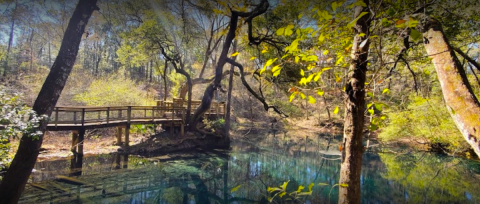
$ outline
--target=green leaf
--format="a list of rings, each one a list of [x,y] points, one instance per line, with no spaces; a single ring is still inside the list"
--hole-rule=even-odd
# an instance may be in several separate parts
[[[337,2],[332,2],[331,7],[332,5],[332,10],[335,11],[336,11],[338,4],[337,6]]]
[[[375,108],[380,111],[384,110],[383,109],[383,108],[382,104],[375,104]]]
[[[234,192],[238,190],[240,186],[241,187],[242,186],[240,185],[237,186],[231,189],[231,192]]]
[[[315,104],[316,100],[316,99],[311,96],[308,96],[308,102],[312,104]]]
[[[289,36],[293,34],[293,30],[291,30],[295,27],[293,26],[295,25],[292,24],[288,25],[285,29],[285,33],[284,34],[285,36]]]
[[[362,12],[359,16],[349,23],[348,22],[347,27],[352,28],[354,27],[356,22],[363,16],[369,13],[370,12]]]
[[[323,90],[319,89],[318,88],[317,93],[318,95],[323,96],[324,92]]]
[[[415,29],[411,29],[410,36],[414,41],[419,41],[417,40],[421,39],[422,34],[418,31]]]
[[[373,93],[371,92],[367,92],[367,96],[368,96],[372,98],[374,97]]]
[[[387,15],[391,16],[395,15],[396,12],[394,8],[392,7],[388,9],[386,13],[387,13]]]
[[[336,106],[333,112],[334,114],[338,114],[339,110],[339,108],[340,107]]]
[[[293,102],[292,101],[295,97],[295,93],[292,93],[289,98],[289,102]]]

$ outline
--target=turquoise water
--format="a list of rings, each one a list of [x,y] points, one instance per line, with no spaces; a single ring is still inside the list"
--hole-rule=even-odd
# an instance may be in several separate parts
[[[295,144],[287,135],[277,136],[270,135],[256,140],[233,141],[231,150],[214,150],[210,151],[200,150],[190,153],[142,156],[134,155],[107,155],[85,156],[81,160],[69,159],[41,162],[37,163],[30,180],[33,185],[28,184],[19,203],[266,203],[275,193],[266,192],[268,187],[278,187],[287,181],[286,194],[281,199],[277,193],[272,203],[337,203],[338,183],[340,166],[339,153],[337,145],[340,139],[324,135],[311,139],[307,138]],[[365,152],[361,177],[362,203],[480,203],[480,162],[420,152],[397,155],[389,153],[381,153]],[[298,196],[288,195],[298,190],[300,185],[306,187],[300,192],[308,192],[308,186],[313,183],[310,195]],[[69,179],[58,175],[74,178]]]

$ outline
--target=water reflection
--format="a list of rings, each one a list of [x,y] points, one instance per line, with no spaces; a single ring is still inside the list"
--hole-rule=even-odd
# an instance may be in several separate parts
[[[301,202],[310,203],[336,203],[338,199],[338,187],[332,187],[338,183],[340,167],[339,152],[335,146],[340,138],[325,134],[318,138],[305,139],[300,142],[293,141],[284,134],[273,134],[259,141],[235,141],[229,151],[222,150],[143,157],[132,155],[104,155],[36,163],[37,171],[32,174],[32,181],[46,189],[44,190],[27,185],[20,203],[198,203],[266,203],[272,195],[267,192],[267,187],[277,187],[288,180],[287,192],[296,191],[300,185],[307,187],[311,183],[315,184],[312,190],[312,195],[300,197]],[[476,162],[424,153],[399,155],[387,154],[366,153],[363,160],[361,177],[362,203],[478,203],[480,188],[480,164]],[[57,175],[71,175],[85,184],[73,185],[57,179]],[[286,203],[288,195],[281,198],[276,195],[275,202]],[[64,191],[53,190],[63,188]]]

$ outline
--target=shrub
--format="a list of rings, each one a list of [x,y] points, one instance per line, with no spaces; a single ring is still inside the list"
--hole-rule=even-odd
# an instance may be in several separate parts
[[[400,110],[388,113],[387,113],[389,122],[379,135],[379,138],[387,141],[405,138],[424,140],[428,141],[431,145],[438,145],[447,147],[448,150],[452,152],[459,151],[464,151],[468,149],[468,145],[464,140],[454,123],[440,95],[436,95],[428,99],[416,96],[410,97],[411,101],[405,110]]]
[[[150,93],[138,87],[141,86],[137,84],[133,81],[127,78],[119,77],[111,76],[113,77],[95,79],[90,85],[84,93],[78,94],[74,96],[74,100],[81,102],[89,106],[109,106],[132,105],[154,105],[154,101],[153,97],[156,93]]]
[[[0,130],[0,169],[3,169],[9,166],[13,155],[10,154],[10,138],[17,138],[25,134],[36,139],[43,133],[34,130],[39,126],[39,121],[43,119],[43,117],[38,116],[32,109],[26,106],[19,103],[17,94],[11,95],[8,94],[3,91],[0,91],[0,123],[4,128]],[[0,86],[0,90],[5,90],[5,88]]]

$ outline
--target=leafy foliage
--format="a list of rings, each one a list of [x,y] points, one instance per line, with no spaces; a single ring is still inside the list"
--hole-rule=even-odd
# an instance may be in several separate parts
[[[428,99],[416,96],[411,96],[411,101],[405,110],[399,110],[387,113],[389,121],[387,125],[379,135],[379,138],[388,141],[403,138],[408,138],[420,140],[425,140],[431,144],[439,144],[446,145],[449,151],[464,151],[468,148],[468,144],[464,140],[461,134],[456,127],[450,116],[446,107],[440,96],[436,95]]]
[[[151,93],[142,89],[132,80],[121,77],[116,76],[112,76],[105,79],[97,79],[92,82],[85,92],[78,94],[74,98],[74,100],[84,103],[89,106],[104,106],[127,105],[153,105],[154,99],[154,93]]]
[[[0,125],[4,126],[4,128],[0,130],[0,169],[5,168],[11,162],[10,147],[9,138],[17,138],[23,135],[27,135],[33,139],[37,139],[43,134],[39,131],[36,131],[40,121],[46,117],[44,116],[38,116],[31,108],[21,104],[18,99],[18,95],[10,95],[0,90]],[[0,87],[3,90],[5,90],[4,87]]]

